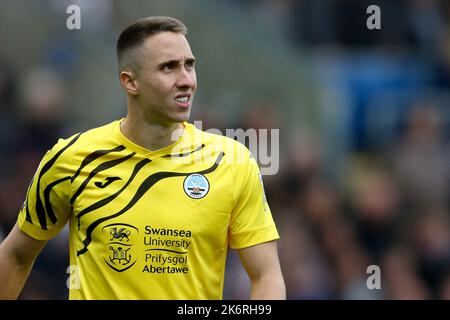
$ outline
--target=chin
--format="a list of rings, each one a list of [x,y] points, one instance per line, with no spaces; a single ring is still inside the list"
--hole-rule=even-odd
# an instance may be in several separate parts
[[[175,115],[172,119],[174,122],[183,122],[188,121],[188,120],[190,116],[190,111],[189,111],[187,112],[186,112],[182,114]]]

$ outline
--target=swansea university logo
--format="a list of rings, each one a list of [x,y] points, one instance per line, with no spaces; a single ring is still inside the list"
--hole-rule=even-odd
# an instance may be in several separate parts
[[[136,255],[133,251],[133,247],[136,240],[136,235],[140,232],[137,228],[131,225],[122,223],[113,223],[115,224],[110,224],[102,228],[104,235],[105,243],[107,247],[107,252],[103,258],[107,265],[114,270],[118,272],[122,272],[132,267],[137,261]]]
[[[183,185],[185,193],[190,197],[195,199],[199,199],[205,197],[208,192],[210,187],[207,179],[204,175],[200,174],[191,174],[185,178]]]

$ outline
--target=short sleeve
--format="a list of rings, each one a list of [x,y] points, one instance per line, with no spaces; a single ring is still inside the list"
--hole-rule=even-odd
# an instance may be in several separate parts
[[[18,225],[21,230],[31,237],[40,240],[48,240],[57,235],[67,222],[71,213],[70,199],[71,187],[72,168],[70,162],[70,146],[78,139],[78,135],[66,140],[60,139],[58,143],[50,150],[45,154],[38,167],[33,178],[30,183],[27,192],[26,197],[18,216]]]
[[[234,176],[233,176],[236,193],[236,201],[231,216],[229,232],[230,247],[234,249],[239,249],[252,246],[261,243],[273,240],[279,239],[279,235],[276,227],[268,204],[265,196],[263,183],[259,168],[255,160],[247,149],[245,149],[245,154],[243,163],[238,163],[233,165]]]

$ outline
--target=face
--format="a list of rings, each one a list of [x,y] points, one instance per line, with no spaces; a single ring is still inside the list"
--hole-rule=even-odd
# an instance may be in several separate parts
[[[188,120],[193,99],[197,84],[195,69],[195,59],[186,38],[181,33],[167,32],[162,32],[148,38],[144,43],[141,49],[142,56],[139,60],[139,70],[136,76],[137,98],[141,107],[147,119],[157,124],[167,125]]]

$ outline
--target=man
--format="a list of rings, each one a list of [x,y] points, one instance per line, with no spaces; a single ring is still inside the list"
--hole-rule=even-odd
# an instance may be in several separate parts
[[[75,278],[71,280],[69,299],[222,299],[225,263],[228,246],[236,249],[252,283],[251,299],[285,299],[285,287],[279,263],[275,240],[279,237],[265,198],[257,164],[243,145],[225,137],[202,132],[187,122],[196,87],[195,60],[185,36],[186,28],[180,21],[169,17],[149,17],[137,21],[125,29],[118,38],[117,49],[120,81],[127,95],[128,114],[126,118],[59,141],[44,157],[30,185],[16,225],[0,247],[0,298],[17,298],[37,256],[48,240],[55,236],[69,220],[70,246],[70,262]]]

